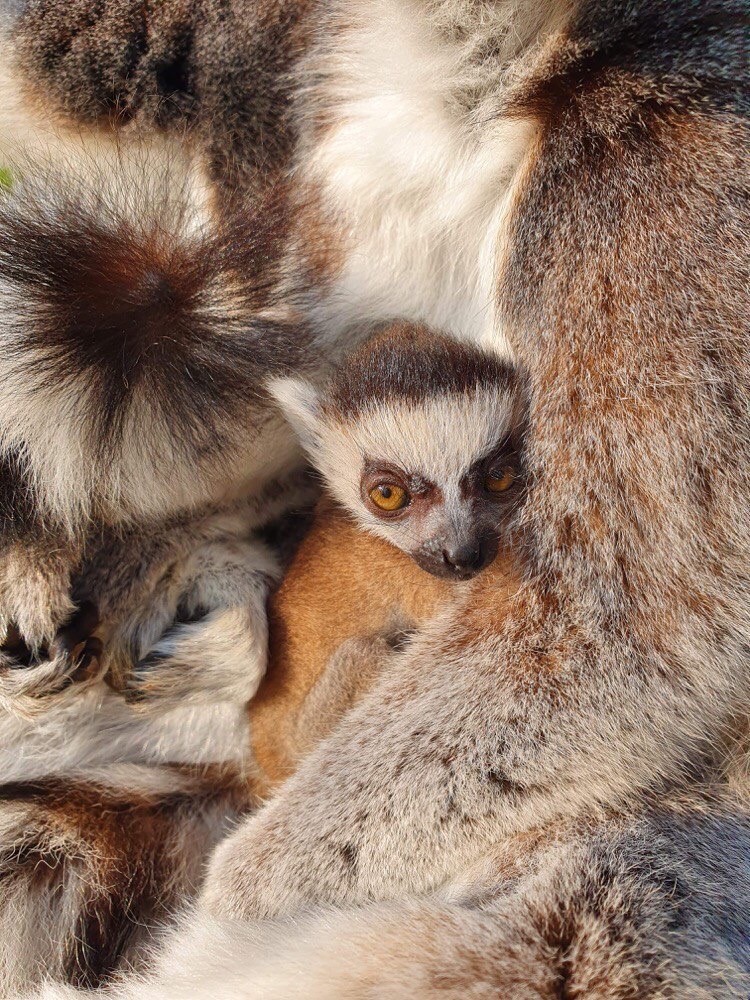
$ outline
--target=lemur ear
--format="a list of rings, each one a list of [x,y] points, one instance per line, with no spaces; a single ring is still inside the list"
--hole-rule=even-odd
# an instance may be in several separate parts
[[[271,379],[266,383],[266,387],[271,396],[275,399],[287,420],[293,427],[305,449],[313,448],[318,438],[318,431],[320,424],[320,396],[314,385],[304,379],[286,377]]]

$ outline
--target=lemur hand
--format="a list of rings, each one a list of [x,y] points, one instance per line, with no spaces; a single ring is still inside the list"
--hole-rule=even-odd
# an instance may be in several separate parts
[[[46,539],[44,551],[36,544],[18,542],[8,546],[0,557],[0,709],[27,715],[46,710],[48,696],[58,694],[69,686],[72,680],[89,676],[98,662],[101,652],[101,642],[91,636],[98,624],[98,613],[91,603],[82,604],[78,610],[71,597],[71,573],[76,560],[71,550],[64,545],[56,546]]]
[[[158,599],[153,602],[151,615],[126,626],[128,645],[137,652],[137,661],[126,682],[126,699],[145,710],[177,707],[187,702],[231,701],[242,705],[252,697],[265,671],[268,637],[266,602],[269,587],[279,574],[279,568],[271,552],[259,542],[234,539],[207,543],[192,553],[178,569],[174,577],[165,580]]]

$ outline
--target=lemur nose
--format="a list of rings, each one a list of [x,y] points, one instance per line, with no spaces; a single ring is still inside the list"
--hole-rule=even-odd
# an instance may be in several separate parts
[[[475,572],[482,567],[483,559],[483,553],[481,547],[474,545],[465,545],[443,550],[443,560],[448,569],[457,575],[461,575]]]

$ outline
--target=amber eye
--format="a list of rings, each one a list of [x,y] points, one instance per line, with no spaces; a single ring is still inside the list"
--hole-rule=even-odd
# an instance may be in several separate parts
[[[515,481],[516,477],[516,470],[511,466],[507,466],[497,475],[488,474],[485,479],[485,488],[489,491],[495,493],[500,493],[509,489]]]
[[[369,498],[375,506],[384,511],[390,512],[399,510],[405,507],[409,501],[409,494],[401,487],[394,484],[384,483],[379,484],[369,491]]]

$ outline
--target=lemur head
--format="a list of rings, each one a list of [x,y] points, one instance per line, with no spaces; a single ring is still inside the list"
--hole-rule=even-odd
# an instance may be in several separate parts
[[[411,556],[423,569],[438,576],[462,580],[472,577],[495,559],[502,529],[519,495],[522,481],[521,445],[526,405],[525,382],[511,365],[482,350],[412,326],[399,323],[350,356],[322,391],[302,379],[277,379],[269,387],[299,435],[311,461],[324,478],[327,489],[365,527]]]

